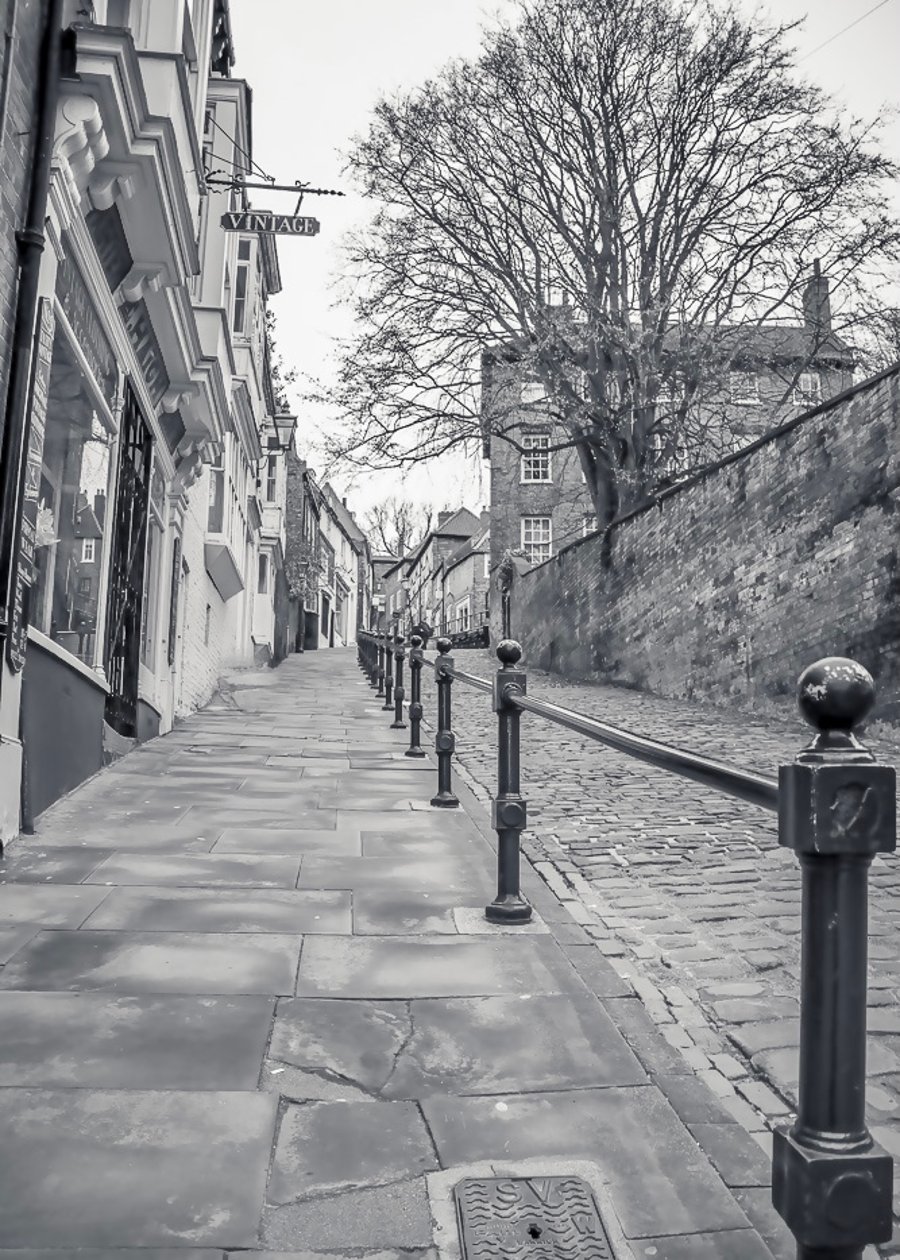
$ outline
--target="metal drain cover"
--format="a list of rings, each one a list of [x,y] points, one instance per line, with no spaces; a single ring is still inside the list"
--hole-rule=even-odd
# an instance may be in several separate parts
[[[468,1178],[458,1183],[454,1190],[464,1260],[493,1260],[523,1257],[529,1260],[616,1260],[590,1186],[582,1179],[572,1176],[518,1178]]]

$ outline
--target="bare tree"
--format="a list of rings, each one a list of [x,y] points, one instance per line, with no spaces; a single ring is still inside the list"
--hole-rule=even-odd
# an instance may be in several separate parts
[[[393,496],[372,507],[366,518],[364,528],[375,549],[398,558],[408,554],[412,549],[430,530],[433,516],[432,510],[420,507],[409,500]]]
[[[878,126],[846,116],[798,73],[788,44],[792,27],[742,19],[731,5],[653,0],[520,0],[519,20],[487,34],[478,60],[455,62],[422,88],[379,104],[369,131],[350,156],[350,168],[378,207],[370,226],[347,244],[359,333],[343,347],[337,386],[327,396],[345,422],[332,452],[371,466],[396,467],[478,439],[487,414],[497,438],[511,438],[522,413],[504,365],[539,382],[566,442],[576,447],[601,528],[652,479],[654,466],[677,446],[695,463],[716,455],[715,443],[731,444],[714,400],[728,365],[750,352],[759,324],[796,322],[812,260],[818,257],[841,299],[833,304],[835,326],[851,327],[862,316],[873,285],[898,258],[898,226],[888,213],[884,185],[895,169],[876,150]]]

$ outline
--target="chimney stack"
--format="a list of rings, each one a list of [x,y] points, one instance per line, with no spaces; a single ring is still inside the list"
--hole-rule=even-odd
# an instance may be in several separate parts
[[[438,511],[438,519],[437,528],[440,528],[456,513],[452,510]]]
[[[831,316],[828,278],[821,274],[820,260],[816,258],[813,264],[813,274],[804,287],[802,299],[805,328],[819,346],[831,333]]]
[[[94,497],[94,514],[101,528],[105,525],[106,496],[105,492],[97,492]]]

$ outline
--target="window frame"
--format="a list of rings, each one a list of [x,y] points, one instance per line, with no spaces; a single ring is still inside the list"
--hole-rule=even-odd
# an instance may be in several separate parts
[[[759,373],[755,371],[745,371],[732,368],[729,372],[729,391],[730,401],[733,405],[744,406],[759,405],[760,400],[759,387]],[[749,386],[752,381],[752,388],[743,389],[744,384]]]
[[[820,371],[810,369],[799,374],[793,388],[793,403],[798,406],[813,407],[820,405],[823,396],[822,381],[822,375]],[[804,377],[815,381],[815,388],[811,390],[803,389],[802,384]]]
[[[550,434],[546,432],[530,432],[522,435],[521,441],[523,449],[520,455],[520,466],[519,470],[520,484],[552,484],[552,454],[550,448]],[[540,467],[546,464],[546,476],[527,475],[533,471],[535,462]]]
[[[551,515],[523,515],[520,519],[520,537],[521,547],[532,565],[544,563],[552,557],[553,535],[553,523]],[[530,529],[533,535],[538,522],[546,523],[546,538],[536,541],[533,537],[529,540],[526,536]],[[546,547],[547,554],[538,559],[533,555],[534,549]]]

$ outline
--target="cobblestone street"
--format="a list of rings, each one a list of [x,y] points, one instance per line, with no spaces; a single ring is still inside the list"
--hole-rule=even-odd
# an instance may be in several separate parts
[[[621,974],[632,980],[650,1015],[737,1118],[759,1134],[766,1119],[782,1117],[794,1103],[797,1069],[800,920],[800,879],[795,855],[778,847],[775,815],[639,762],[526,713],[521,720],[522,792],[529,805],[525,850]],[[640,734],[774,777],[779,763],[792,760],[812,734],[800,720],[760,718],[616,688],[575,683],[529,668],[528,692]],[[869,1122],[875,1135],[896,1157],[900,1150],[900,868],[893,857],[876,859],[871,869],[868,1086]],[[496,769],[496,723],[489,696],[458,682],[453,686],[453,721],[459,761],[484,794],[492,791]],[[455,651],[457,667],[488,679],[497,663],[490,651]],[[865,740],[882,761],[900,763],[900,741],[879,732]],[[423,699],[429,720],[435,707],[432,670],[423,671]]]

